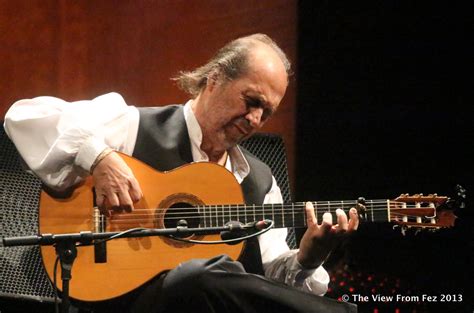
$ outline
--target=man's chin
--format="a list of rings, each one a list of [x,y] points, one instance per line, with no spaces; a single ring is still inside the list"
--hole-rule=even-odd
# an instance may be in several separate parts
[[[238,137],[233,140],[229,140],[228,142],[229,142],[230,147],[237,146],[235,145],[239,144],[252,136],[254,134],[246,134],[248,135]]]

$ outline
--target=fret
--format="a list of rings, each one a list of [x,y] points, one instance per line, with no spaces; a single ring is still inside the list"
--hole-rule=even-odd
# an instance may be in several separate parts
[[[204,227],[205,217],[203,216],[203,212],[201,210],[199,206],[198,206],[193,207],[197,210],[197,213],[199,217],[198,224],[198,228],[203,227]]]
[[[214,219],[214,226],[219,226],[219,222],[218,217],[219,213],[218,212],[218,205],[214,205],[215,214]]]
[[[257,220],[256,217],[255,208],[255,204],[253,204],[253,219],[256,220]]]
[[[315,201],[313,206],[315,210],[315,216],[318,217],[318,203],[316,202]]]
[[[282,220],[282,227],[286,227],[285,222],[285,218],[284,214],[285,216],[285,211],[283,205],[284,204],[281,204]]]
[[[238,214],[236,215],[237,217],[236,221],[240,221],[239,211],[238,208],[236,213]],[[245,209],[245,203],[244,205],[244,211]]]
[[[292,203],[292,226],[295,227],[295,217],[294,213],[295,215],[294,203]]]
[[[248,223],[247,216],[247,211],[245,207],[244,211],[245,221],[244,223]]]
[[[209,206],[210,223],[210,227],[213,227],[214,226],[213,219],[213,212],[212,205]]]
[[[303,214],[300,214],[300,219],[302,219],[299,223],[299,225],[303,225],[305,228],[307,225],[307,219],[305,207],[305,203],[302,203],[302,208],[303,208],[301,213]]]
[[[199,225],[205,227],[203,228],[207,227],[206,224],[206,219],[205,210],[201,211],[201,210],[200,206],[195,207],[197,208],[198,212],[201,217]]]
[[[231,211],[232,205],[229,205],[228,208],[228,215],[226,216],[227,220],[227,221],[226,223],[231,221]]]
[[[388,200],[386,201],[387,205],[387,219],[388,221],[392,220],[390,218],[390,200]],[[421,218],[418,218],[417,216],[417,222],[421,223]],[[420,207],[420,203],[417,202],[416,205],[418,207]],[[405,206],[406,208],[406,204],[405,202]]]
[[[371,220],[373,223],[374,219],[374,213],[373,202],[375,201],[370,201],[371,203],[371,207],[370,205],[371,209]]]
[[[212,224],[212,208],[211,206],[207,206],[206,208],[208,211],[208,226],[210,227],[214,226]]]
[[[222,224],[221,224],[222,226],[226,224],[225,219],[225,205],[222,205]]]
[[[271,206],[272,212],[272,220],[275,221],[275,214],[274,209],[274,205],[272,202]]]
[[[209,227],[213,227],[212,218],[212,206],[208,206],[209,212]]]

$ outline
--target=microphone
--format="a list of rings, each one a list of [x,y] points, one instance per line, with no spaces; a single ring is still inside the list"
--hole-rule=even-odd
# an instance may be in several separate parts
[[[222,240],[228,240],[235,239],[249,235],[252,231],[257,232],[265,229],[269,227],[273,221],[265,219],[260,221],[255,221],[244,224],[238,221],[230,221],[224,225],[229,227],[229,231],[222,231],[220,234]],[[235,241],[237,242],[227,243],[231,245],[240,243],[242,241]]]
[[[263,230],[271,226],[272,222],[271,220],[265,219],[264,220],[256,221],[244,224],[242,227],[243,229],[250,230],[256,230],[258,231]]]

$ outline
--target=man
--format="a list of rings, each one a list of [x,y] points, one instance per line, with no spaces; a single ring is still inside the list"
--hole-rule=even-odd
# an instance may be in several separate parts
[[[115,150],[130,154],[160,170],[168,170],[190,161],[211,161],[226,167],[241,185],[247,203],[281,203],[280,191],[267,166],[239,148],[237,144],[259,130],[278,108],[287,88],[290,64],[281,49],[266,35],[256,34],[235,40],[225,46],[205,65],[191,72],[183,72],[176,78],[178,85],[193,96],[184,106],[172,106],[161,108],[137,108],[128,106],[119,94],[108,94],[89,101],[68,103],[56,98],[46,97],[17,101],[5,116],[5,129],[29,167],[50,187],[60,190],[73,186],[90,174],[93,178],[96,190],[97,204],[107,217],[118,211],[133,211],[133,206],[142,196],[140,185],[129,168]],[[339,234],[357,229],[358,220],[355,208],[349,212],[350,220],[342,210],[337,211],[337,224],[333,226],[331,214],[325,214],[320,225],[316,219],[313,207],[309,202],[306,207],[308,229],[302,239],[299,250],[290,251],[285,242],[286,230],[272,230],[259,238],[265,278],[245,273],[241,264],[221,255],[211,260],[193,260],[182,264],[142,290],[132,306],[132,310],[155,312],[200,312],[247,311],[252,312],[270,309],[280,312],[314,312],[327,309],[329,304],[311,294],[322,295],[326,291],[329,278],[322,264],[340,238]],[[244,264],[247,269],[260,262],[254,255],[253,260]],[[331,309],[343,311],[349,307],[341,305]],[[251,271],[259,273],[258,266]]]

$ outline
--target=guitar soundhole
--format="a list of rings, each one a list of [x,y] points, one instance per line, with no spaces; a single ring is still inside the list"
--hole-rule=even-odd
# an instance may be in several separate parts
[[[201,222],[201,217],[198,212],[197,208],[190,204],[186,203],[178,202],[170,206],[167,210],[164,217],[164,222],[165,228],[187,227],[188,228],[198,228]],[[190,237],[185,235],[181,235],[180,238],[186,237]]]

